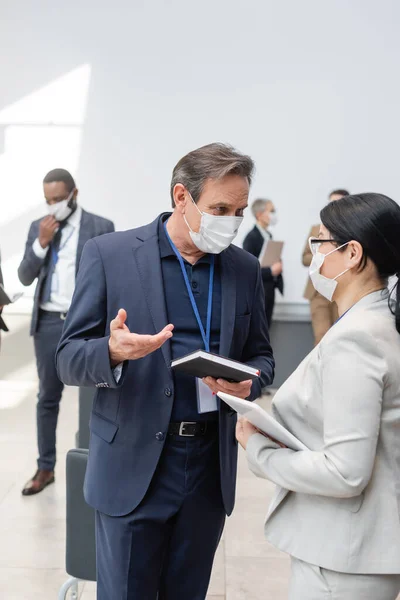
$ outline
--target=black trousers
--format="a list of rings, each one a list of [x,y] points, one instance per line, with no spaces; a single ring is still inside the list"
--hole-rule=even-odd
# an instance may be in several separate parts
[[[218,439],[188,438],[185,442],[180,438],[174,437],[167,441],[152,483],[143,501],[131,514],[120,517],[112,517],[96,512],[97,582],[97,600],[202,600],[206,597],[214,556],[224,527],[225,517],[220,485]]]
[[[60,402],[64,385],[59,379],[56,371],[55,358],[56,349],[61,336],[64,322],[57,313],[53,314],[45,312],[40,312],[38,328],[34,336],[34,344],[39,382],[39,388],[37,408],[37,442],[39,455],[37,462],[39,469],[54,470],[56,459],[56,432]]]
[[[264,284],[265,298],[265,306],[266,316],[269,329],[271,325],[275,301],[275,284]]]

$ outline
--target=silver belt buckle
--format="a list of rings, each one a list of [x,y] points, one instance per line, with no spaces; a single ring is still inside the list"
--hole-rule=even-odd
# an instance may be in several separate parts
[[[60,319],[64,321],[66,320],[67,314],[66,312],[60,312]]]
[[[185,426],[188,425],[194,425],[197,423],[195,422],[181,422],[180,424],[179,431],[179,435],[185,437],[193,437],[195,436],[194,432],[193,434],[190,434],[184,433]]]

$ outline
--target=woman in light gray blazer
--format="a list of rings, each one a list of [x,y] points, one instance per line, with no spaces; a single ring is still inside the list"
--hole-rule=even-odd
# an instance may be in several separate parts
[[[237,439],[247,452],[249,465],[256,475],[273,481],[278,487],[270,508],[265,526],[266,537],[275,546],[291,555],[292,567],[289,596],[291,600],[395,600],[400,590],[400,334],[400,207],[387,196],[369,193],[346,197],[322,209],[319,239],[310,239],[313,256],[310,273],[315,289],[338,305],[340,318],[315,349],[310,353],[275,395],[273,413],[277,420],[303,442],[310,450],[297,452],[280,446],[257,432],[249,422],[238,422]],[[397,297],[387,289],[388,278],[397,273]]]

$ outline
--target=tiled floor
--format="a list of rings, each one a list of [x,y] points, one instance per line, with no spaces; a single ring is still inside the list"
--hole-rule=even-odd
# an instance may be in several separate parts
[[[35,470],[35,408],[36,380],[32,344],[28,336],[28,318],[12,316],[7,320],[12,333],[3,336],[0,362],[0,600],[55,600],[60,586],[67,578],[64,568],[65,526],[65,452],[74,445],[77,426],[77,394],[75,389],[67,389],[63,397],[58,432],[58,445],[59,461],[56,472],[57,482],[36,497],[22,498],[20,490]],[[263,521],[272,489],[268,482],[257,480],[247,469],[242,453],[240,459],[236,509],[233,516],[229,518],[217,557],[208,596],[209,600],[282,600],[286,599],[289,561],[287,557],[273,549],[263,538]],[[87,583],[80,586],[80,600],[95,600],[95,584]]]

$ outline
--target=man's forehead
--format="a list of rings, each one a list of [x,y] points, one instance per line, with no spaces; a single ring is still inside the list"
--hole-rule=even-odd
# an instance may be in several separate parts
[[[69,192],[68,191],[68,190],[65,183],[64,182],[60,182],[54,181],[56,182],[45,183],[43,184],[44,192],[46,196],[53,196],[64,195]]]
[[[230,206],[240,203],[241,204],[245,203],[247,206],[248,196],[248,190],[244,189],[228,189],[218,188],[214,189],[211,189],[203,195],[208,204],[216,204]]]

